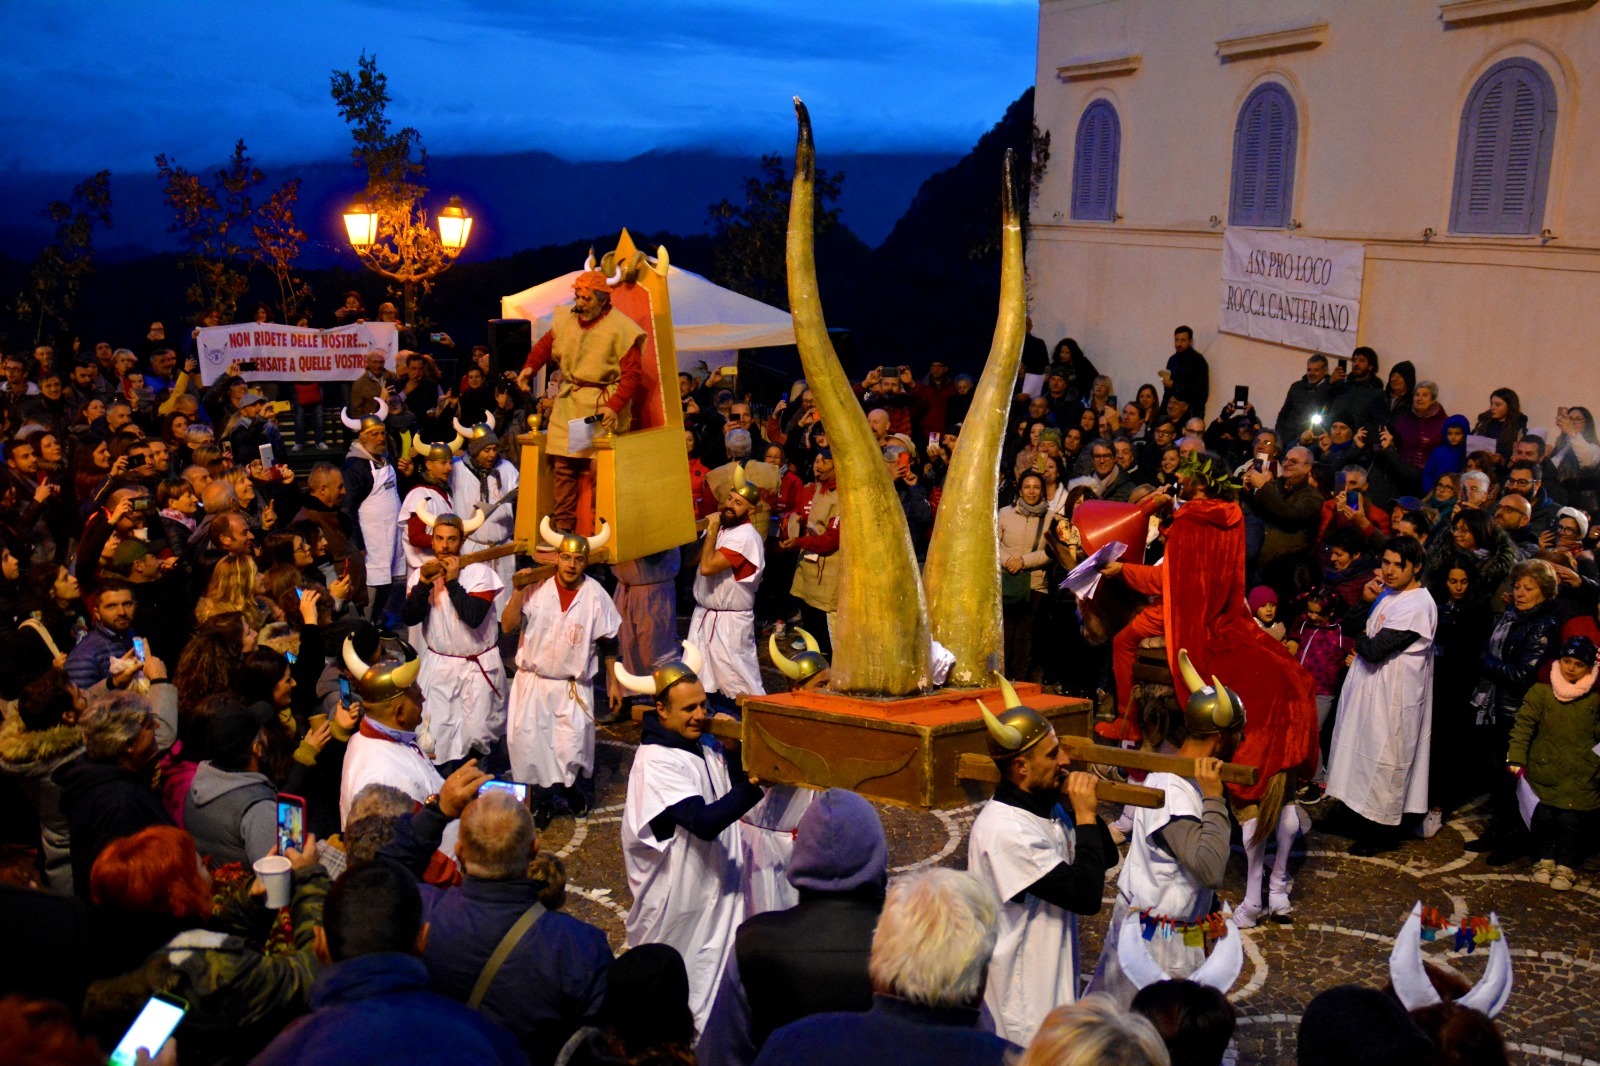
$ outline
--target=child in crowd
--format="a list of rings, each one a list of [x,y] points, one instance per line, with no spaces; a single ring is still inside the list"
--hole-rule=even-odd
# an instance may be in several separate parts
[[[1282,622],[1277,621],[1278,607],[1278,597],[1276,592],[1268,586],[1261,585],[1251,589],[1247,596],[1247,602],[1259,626],[1281,642],[1285,639],[1286,627]]]
[[[1346,609],[1353,607],[1360,598],[1364,587],[1375,574],[1375,561],[1368,552],[1367,541],[1360,531],[1350,526],[1330,533],[1325,549],[1326,559],[1323,571],[1323,583],[1337,595]]]
[[[1558,891],[1570,891],[1577,878],[1575,871],[1581,860],[1585,824],[1600,806],[1600,757],[1595,750],[1600,741],[1600,693],[1595,692],[1596,644],[1587,637],[1577,636],[1565,642],[1549,683],[1534,684],[1516,715],[1507,756],[1508,770],[1524,778],[1539,801],[1531,821],[1535,867],[1532,880]]]
[[[1322,741],[1319,747],[1319,762],[1313,781],[1301,788],[1301,799],[1311,801],[1320,798],[1326,779],[1326,766],[1322,756],[1326,751],[1331,733],[1331,713],[1336,704],[1345,661],[1356,646],[1343,631],[1340,622],[1345,610],[1344,601],[1330,588],[1318,588],[1304,596],[1302,617],[1285,644],[1312,676],[1316,686],[1317,719]]]

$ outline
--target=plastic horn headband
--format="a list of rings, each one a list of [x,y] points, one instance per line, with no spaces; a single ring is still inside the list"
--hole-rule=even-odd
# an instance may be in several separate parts
[[[379,397],[376,401],[378,409],[376,414],[364,416],[358,420],[351,417],[347,407],[342,407],[340,417],[343,424],[348,428],[359,433],[371,428],[383,426],[389,414],[389,409],[387,403]]]
[[[1118,933],[1117,960],[1123,972],[1135,987],[1141,989],[1170,977],[1153,958],[1143,934],[1141,914],[1133,913],[1128,915]],[[1233,920],[1231,908],[1225,916],[1226,935],[1217,941],[1212,954],[1186,979],[1212,988],[1226,995],[1240,974],[1243,964],[1242,938]]]
[[[802,681],[830,668],[827,659],[821,654],[819,642],[804,629],[796,627],[794,631],[804,642],[805,650],[792,659],[785,656],[780,649],[776,633],[769,635],[769,655],[773,663],[785,677],[792,681]]]
[[[483,436],[493,434],[493,428],[487,423],[479,423],[470,427],[464,426],[457,418],[452,417],[453,427],[458,437],[467,440],[473,440]]]
[[[344,665],[357,681],[357,687],[364,700],[370,703],[384,703],[401,695],[415,684],[422,663],[419,656],[405,661],[383,660],[371,665],[363,661],[355,650],[352,639],[347,636],[343,645],[342,654]]]
[[[1441,1003],[1442,999],[1430,980],[1424,967],[1421,948],[1422,903],[1417,901],[1396,939],[1390,958],[1390,975],[1395,994],[1409,1012]],[[1487,965],[1483,976],[1470,991],[1455,1001],[1457,1006],[1473,1009],[1493,1018],[1504,1008],[1512,991],[1513,977],[1509,945],[1502,932],[1491,940]],[[1489,916],[1490,927],[1499,933],[1500,927],[1496,913]]]
[[[541,517],[539,528],[540,536],[548,546],[556,551],[587,555],[602,548],[609,540],[612,528],[602,519],[597,519],[601,527],[595,534],[587,537],[573,532],[564,534],[558,533],[551,528],[549,516]]]
[[[437,453],[448,451],[451,456],[459,455],[465,442],[463,436],[458,432],[452,441],[446,443],[425,441],[419,433],[413,433],[412,438],[412,448],[413,452],[426,458],[445,458]]]
[[[990,751],[996,757],[1020,754],[1047,736],[1051,728],[1050,723],[1036,711],[1023,705],[1014,688],[1005,678],[997,673],[996,677],[1002,693],[1005,708],[997,717],[980,698],[977,702],[991,740]]]
[[[444,518],[454,518],[461,523],[463,536],[468,536],[482,526],[488,518],[480,504],[475,506],[475,512],[472,518],[464,520],[450,513],[435,515],[424,500],[418,503],[415,513],[424,526],[432,530],[437,522]]]
[[[615,676],[622,687],[636,694],[650,696],[659,696],[673,684],[690,676],[698,676],[703,666],[703,655],[697,647],[686,642],[682,646],[682,658],[671,661],[656,669],[651,676],[643,677],[629,673],[619,663],[613,666]]]

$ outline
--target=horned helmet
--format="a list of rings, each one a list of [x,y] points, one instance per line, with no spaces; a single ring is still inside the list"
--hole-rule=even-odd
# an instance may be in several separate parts
[[[805,650],[792,658],[786,657],[780,649],[776,631],[769,636],[769,656],[774,666],[788,679],[797,685],[803,685],[812,678],[830,669],[830,665],[826,657],[821,654],[819,642],[804,629],[796,627],[794,631],[804,642]]]
[[[1409,1012],[1442,1003],[1441,997],[1426,973],[1421,951],[1422,931],[1422,905],[1419,900],[1414,906],[1395,941],[1390,955],[1390,979],[1396,996]],[[1479,1011],[1492,1019],[1504,1008],[1512,991],[1513,979],[1511,952],[1496,914],[1490,913],[1485,934],[1489,941],[1489,958],[1483,975],[1471,990],[1454,1001],[1456,1006]],[[1457,927],[1448,927],[1440,933],[1450,934],[1458,931]]]
[[[456,434],[469,444],[484,438],[490,438],[492,442],[498,443],[498,439],[491,424],[485,421],[466,426],[459,419],[452,417],[452,424]]]
[[[385,428],[389,410],[387,403],[382,398],[376,398],[378,408],[376,413],[362,416],[359,420],[352,418],[349,414],[347,407],[341,409],[341,422],[349,429],[358,434],[362,433],[374,428],[381,429]]]
[[[619,684],[624,688],[636,694],[654,696],[659,702],[673,686],[683,681],[698,680],[699,674],[704,665],[702,652],[693,645],[686,642],[682,645],[682,657],[658,666],[649,678],[629,673],[618,664],[614,665],[614,672]]]
[[[1143,916],[1137,912],[1127,916],[1117,934],[1117,960],[1124,974],[1138,990],[1171,977],[1155,959],[1143,934]],[[1226,995],[1241,972],[1244,959],[1241,936],[1230,911],[1224,914],[1225,933],[1217,942],[1212,952],[1198,968],[1188,975],[1187,980],[1212,988]]]
[[[980,698],[977,702],[988,731],[990,756],[999,760],[1022,754],[1047,737],[1052,729],[1050,722],[1037,711],[1022,704],[1013,687],[1005,678],[997,673],[996,677],[1003,696],[1005,710],[997,717]]]
[[[1184,710],[1184,722],[1187,735],[1200,737],[1244,729],[1246,721],[1245,706],[1237,693],[1227,688],[1213,675],[1213,685],[1206,685],[1189,659],[1185,649],[1179,649],[1178,660],[1181,674],[1190,694]]]
[[[355,680],[355,689],[364,703],[370,705],[387,703],[403,695],[416,684],[422,660],[412,651],[410,658],[382,657],[370,664],[362,660],[356,651],[352,639],[347,637],[343,643],[342,654],[345,666]]]
[[[465,520],[454,514],[447,512],[435,515],[428,506],[426,500],[420,500],[415,511],[416,516],[431,532],[438,524],[453,525],[461,530],[463,538],[469,536],[484,524],[487,518],[481,504],[476,506],[473,517]]]
[[[412,435],[412,451],[423,463],[435,461],[448,462],[461,453],[465,438],[459,433],[449,443],[430,442],[424,441],[419,432]]]
[[[587,557],[605,546],[611,536],[611,526],[602,519],[595,518],[601,527],[596,533],[586,537],[576,532],[558,533],[551,528],[549,515],[541,518],[539,528],[540,536],[547,545],[559,554],[570,553]]]
[[[754,507],[759,507],[762,501],[759,487],[748,481],[742,464],[736,464],[733,469],[731,491],[741,496]]]

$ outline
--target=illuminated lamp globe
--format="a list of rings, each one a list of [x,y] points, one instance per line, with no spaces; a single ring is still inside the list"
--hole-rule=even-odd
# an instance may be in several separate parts
[[[358,250],[366,249],[376,243],[378,224],[378,214],[365,200],[356,200],[342,213],[350,244]]]
[[[439,212],[436,220],[440,234],[441,244],[447,252],[458,253],[464,248],[470,235],[473,219],[467,212],[458,196],[452,196],[446,207]]]

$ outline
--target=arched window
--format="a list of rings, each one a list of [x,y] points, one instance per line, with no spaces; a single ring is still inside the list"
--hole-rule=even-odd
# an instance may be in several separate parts
[[[1290,222],[1297,136],[1297,119],[1293,101],[1283,85],[1267,82],[1251,92],[1240,111],[1235,130],[1229,220],[1232,225],[1263,227],[1284,227]]]
[[[1075,220],[1114,221],[1120,145],[1120,123],[1115,109],[1110,102],[1102,99],[1093,102],[1084,110],[1078,125],[1075,144],[1072,185],[1071,218]]]
[[[1450,228],[1459,233],[1531,235],[1541,230],[1555,128],[1556,99],[1551,79],[1538,64],[1529,59],[1513,58],[1497,63],[1480,78],[1467,98],[1460,123]]]

